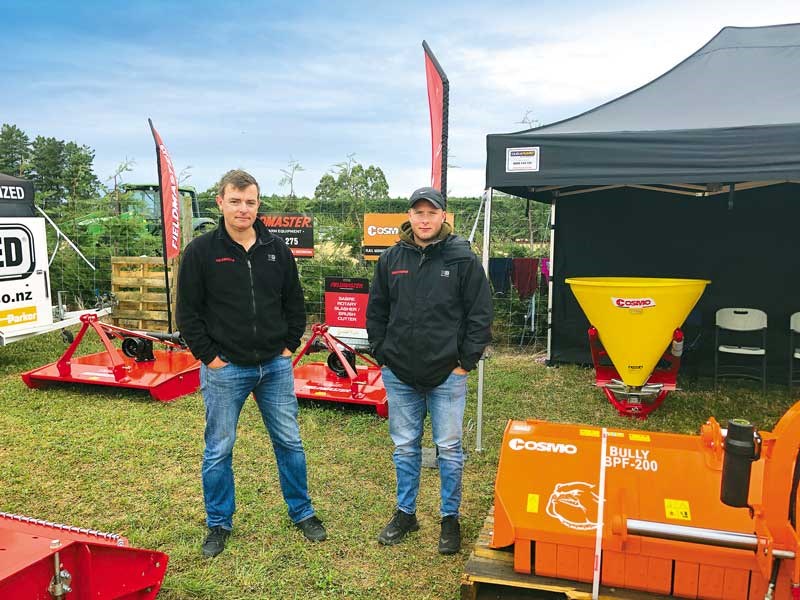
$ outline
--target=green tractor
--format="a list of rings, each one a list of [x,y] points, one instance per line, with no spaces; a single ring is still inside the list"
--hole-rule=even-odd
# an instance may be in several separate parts
[[[120,186],[120,191],[127,194],[137,210],[148,222],[151,232],[156,233],[161,231],[161,201],[158,184],[139,184],[125,183]],[[182,186],[178,188],[182,197],[191,199],[192,215],[192,227],[195,234],[209,230],[216,226],[215,220],[207,216],[201,216],[195,188],[188,186]]]

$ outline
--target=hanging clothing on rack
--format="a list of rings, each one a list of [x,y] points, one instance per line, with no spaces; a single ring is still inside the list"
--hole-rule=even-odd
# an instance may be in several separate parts
[[[495,294],[500,294],[504,295],[509,291],[513,267],[513,262],[511,258],[498,257],[489,259],[489,276]]]
[[[512,282],[517,291],[520,298],[525,299],[530,298],[536,292],[538,280],[539,259],[533,258],[513,258],[513,265]]]

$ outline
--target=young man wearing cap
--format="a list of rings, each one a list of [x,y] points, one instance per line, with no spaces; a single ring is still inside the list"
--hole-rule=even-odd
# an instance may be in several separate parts
[[[380,255],[374,274],[367,311],[367,327],[372,353],[382,366],[382,377],[389,403],[389,432],[395,447],[393,455],[397,481],[397,503],[394,515],[378,536],[379,544],[390,545],[398,543],[409,533],[420,529],[415,513],[421,465],[421,442],[426,414],[431,414],[432,437],[437,449],[441,488],[441,532],[437,549],[443,554],[459,553],[461,541],[459,519],[463,465],[462,430],[468,372],[475,368],[491,337],[492,305],[489,285],[482,266],[466,240],[453,234],[451,225],[446,222],[446,203],[440,191],[427,187],[416,190],[410,197],[408,219],[401,227],[400,241]]]

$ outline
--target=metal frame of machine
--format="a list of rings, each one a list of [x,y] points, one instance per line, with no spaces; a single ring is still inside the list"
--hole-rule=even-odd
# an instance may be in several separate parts
[[[326,324],[313,324],[312,335],[293,360],[295,391],[298,398],[374,406],[378,415],[384,418],[388,416],[388,405],[379,365],[352,347],[330,333],[329,328]],[[327,362],[309,362],[299,364],[302,357],[314,350],[328,349],[330,353]],[[364,365],[356,365],[357,357],[368,364]]]
[[[677,376],[680,368],[684,337],[683,332],[679,329],[675,330],[669,349],[665,351],[661,359],[665,366],[657,366],[652,372],[645,385],[638,390],[632,390],[624,384],[617,370],[613,365],[603,364],[604,360],[608,355],[600,342],[598,330],[594,327],[589,327],[588,334],[594,369],[596,386],[601,387],[609,401],[621,415],[644,419],[662,404],[668,393],[677,389]]]
[[[59,524],[18,515],[0,513],[0,549],[9,551],[0,552],[0,598],[32,598],[54,600],[95,600],[152,600],[158,595],[167,568],[168,556],[161,552],[130,547],[127,540],[119,535]]]
[[[22,378],[28,387],[36,388],[51,382],[69,382],[146,390],[157,400],[167,402],[196,391],[199,387],[200,362],[186,349],[178,334],[164,334],[133,331],[101,322],[95,313],[80,316],[82,326],[71,344],[57,361],[22,374]],[[73,354],[90,328],[96,332],[105,348],[102,352],[77,357]],[[122,340],[121,349],[115,348],[108,336]],[[167,346],[167,350],[153,350],[153,342]]]

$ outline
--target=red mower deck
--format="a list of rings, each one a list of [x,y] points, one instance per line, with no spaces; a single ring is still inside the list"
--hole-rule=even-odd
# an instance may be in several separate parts
[[[72,343],[57,361],[22,374],[22,378],[28,387],[37,388],[49,383],[76,383],[146,390],[157,400],[167,402],[196,391],[199,387],[199,376],[200,362],[187,350],[167,336],[159,337],[149,334],[128,330],[100,322],[94,314],[81,316],[82,326]],[[77,357],[73,356],[85,333],[90,327],[97,333],[106,349],[102,352]],[[116,348],[109,339],[109,335],[123,339],[123,349]],[[169,346],[167,350],[152,350],[153,341]]]
[[[0,598],[67,598],[75,600],[153,600],[160,590],[167,566],[168,556],[161,552],[129,547],[127,539],[118,535],[48,522],[23,516],[0,513]]]
[[[293,360],[295,384],[295,393],[298,398],[374,406],[378,416],[388,417],[388,407],[385,389],[383,385],[380,368],[377,364],[329,333],[327,324],[315,324],[312,329],[312,336]],[[331,352],[327,362],[309,362],[299,366],[300,359],[315,347],[314,343],[318,340]],[[368,364],[355,365],[356,356]]]

